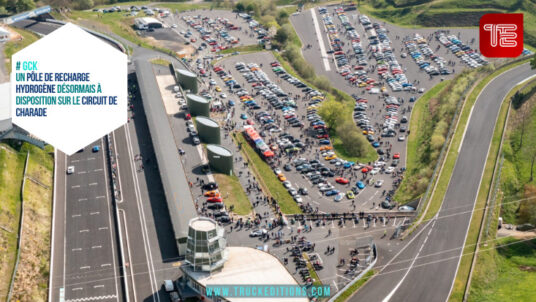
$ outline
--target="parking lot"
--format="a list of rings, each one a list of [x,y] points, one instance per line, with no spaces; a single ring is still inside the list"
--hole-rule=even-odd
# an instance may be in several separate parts
[[[278,177],[297,202],[313,212],[337,212],[381,210],[380,203],[397,179],[400,167],[386,168],[386,162],[368,163],[351,163],[338,158],[331,149],[327,132],[321,119],[316,113],[317,106],[322,102],[323,96],[287,74],[269,52],[232,56],[216,64],[215,69],[220,73],[221,77],[213,70],[211,74],[211,93],[215,102],[227,106],[232,113],[227,121],[234,124],[234,131],[242,132],[245,128],[254,128],[263,142],[260,153],[270,151],[273,155],[264,156],[274,169],[274,177]],[[239,86],[241,88],[231,88],[224,80]],[[391,157],[400,155],[393,152]]]
[[[193,47],[196,52],[212,53],[216,53],[228,48],[256,44],[265,37],[268,36],[268,32],[260,26],[257,22],[246,16],[242,16],[226,10],[195,10],[193,11],[180,12],[179,14],[170,14],[168,17],[160,19],[166,24],[166,28],[156,30],[152,33],[146,33],[154,36],[159,31],[165,31],[173,33],[176,39],[181,41]]]

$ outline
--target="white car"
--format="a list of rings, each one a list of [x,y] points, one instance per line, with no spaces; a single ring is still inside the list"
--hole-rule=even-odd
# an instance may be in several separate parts
[[[172,24],[171,28],[172,27],[173,28],[177,28],[177,25],[176,24]]]
[[[402,135],[398,137],[398,141],[405,141],[405,136]]]
[[[398,208],[398,210],[402,212],[411,212],[416,210],[412,207],[405,205]]]
[[[383,185],[384,181],[385,180],[379,180],[375,182],[375,187],[379,188],[380,187]]]
[[[297,196],[293,196],[294,199],[296,203],[300,204],[304,201],[303,200],[300,196],[296,195]]]
[[[225,93],[221,93],[220,96],[220,97],[224,99],[228,97],[227,96]]]
[[[289,181],[285,181],[282,183],[285,188],[288,189],[291,187],[291,182]]]
[[[425,89],[426,88],[421,88],[419,89],[418,90],[419,93],[424,93]]]
[[[274,171],[275,174],[278,175],[282,173],[282,172],[279,168],[275,168]]]
[[[394,172],[395,168],[396,167],[387,167],[389,168],[385,169],[385,173],[388,174],[390,174]]]
[[[73,166],[68,166],[67,170],[67,174],[73,174],[75,170],[75,167]]]
[[[381,168],[375,168],[371,170],[370,173],[371,175],[375,175],[379,173],[380,169]]]
[[[252,237],[259,237],[267,233],[267,230],[265,229],[261,229],[259,230],[255,230],[251,232],[249,236]]]

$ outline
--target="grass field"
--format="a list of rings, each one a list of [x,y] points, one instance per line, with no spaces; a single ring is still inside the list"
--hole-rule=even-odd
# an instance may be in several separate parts
[[[507,237],[499,240],[495,243],[491,244],[480,252],[477,269],[474,274],[474,277],[468,301],[473,302],[504,302],[533,301],[536,294],[536,272],[536,240],[526,241],[519,241],[516,239]]]
[[[4,144],[0,144],[0,225],[3,229],[0,229],[0,271],[4,272],[0,275],[0,297],[4,300],[6,300],[14,267],[17,249],[17,240],[19,228],[19,223],[21,207],[21,190],[24,166],[26,154],[17,152],[10,147]]]
[[[20,50],[31,44],[39,39],[38,36],[28,31],[16,28],[10,28],[14,30],[22,36],[22,40],[14,41],[10,41],[5,44],[3,50],[4,50],[4,54],[6,61],[6,69],[8,73],[11,73],[11,56]]]
[[[512,108],[507,132],[505,139],[503,150],[504,156],[504,162],[501,173],[501,190],[504,194],[504,198],[501,211],[501,216],[505,223],[516,224],[524,223],[520,217],[519,209],[520,203],[518,200],[525,197],[525,191],[530,192],[530,188],[536,186],[536,180],[530,181],[530,167],[531,155],[535,152],[531,150],[536,144],[536,95],[534,94],[530,97],[527,96],[523,106],[517,109]],[[522,85],[528,85],[522,88],[522,93],[527,94],[534,93],[533,89],[536,89],[536,79],[530,83]],[[526,124],[523,136],[523,144],[521,144],[521,137],[523,118],[525,114],[525,124]]]
[[[490,13],[524,13],[524,33],[525,43],[536,47],[536,3],[532,0],[362,0],[359,9],[362,13],[371,15],[375,17],[386,21],[404,26],[451,27],[457,27],[478,26],[479,19],[483,14]]]
[[[223,54],[230,54],[235,52],[239,52],[240,54],[245,53],[251,52],[262,51],[263,49],[263,47],[259,44],[253,44],[251,45],[244,45],[236,47],[229,48],[221,51],[220,53]]]
[[[317,286],[321,286],[322,284],[321,280],[318,275],[316,271],[311,263],[307,254],[304,251],[303,256],[306,261],[307,268],[311,277],[314,281],[313,280],[313,285]]]
[[[221,193],[228,210],[230,205],[234,206],[233,212],[239,215],[246,215],[252,212],[252,206],[245,192],[241,185],[237,176],[231,176],[223,174],[216,173],[212,175],[214,175],[215,179],[219,186],[219,190]]]
[[[27,171],[27,175],[24,193],[25,214],[23,228],[23,234],[21,246],[20,260],[15,280],[13,292],[13,300],[28,301],[47,301],[50,254],[50,238],[52,199],[53,169],[53,157],[44,150],[25,144],[22,151],[29,150],[30,154]]]
[[[242,133],[238,133],[234,132],[233,136],[236,142],[242,146],[242,151],[251,162],[250,166],[255,174],[257,179],[260,180],[261,186],[264,184],[265,188],[269,191],[271,196],[276,199],[280,207],[282,213],[287,214],[296,214],[302,212],[300,208],[280,182],[270,167],[249,144],[243,136]]]

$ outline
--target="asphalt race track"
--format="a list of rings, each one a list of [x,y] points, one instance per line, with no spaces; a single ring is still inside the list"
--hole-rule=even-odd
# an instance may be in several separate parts
[[[446,301],[450,294],[468,229],[487,156],[497,117],[503,99],[514,86],[535,73],[527,63],[502,74],[489,83],[480,94],[475,104],[444,200],[436,219],[429,221],[409,239],[406,247],[384,268],[380,268],[380,273],[364,286],[350,301]]]

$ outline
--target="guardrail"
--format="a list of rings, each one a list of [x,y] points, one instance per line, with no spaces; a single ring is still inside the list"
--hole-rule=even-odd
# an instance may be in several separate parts
[[[376,246],[373,242],[372,246],[372,250],[374,257],[374,259],[365,270],[364,270],[357,276],[340,290],[332,297],[327,301],[329,302],[333,302],[343,293],[347,290],[353,285],[357,282],[367,273],[374,267],[377,261],[377,251]]]
[[[17,252],[16,259],[10,283],[10,287],[8,293],[6,301],[11,301],[12,293],[15,279],[19,263],[20,257],[20,253],[22,237],[23,226],[24,218],[24,193],[26,178],[26,174],[29,158],[29,152],[28,150],[25,164],[22,185],[20,195],[21,193],[21,213],[19,223],[19,227],[17,243]]]

